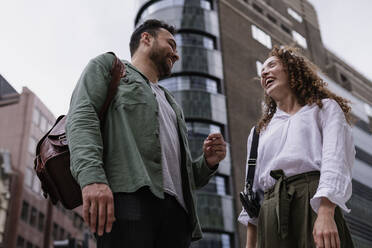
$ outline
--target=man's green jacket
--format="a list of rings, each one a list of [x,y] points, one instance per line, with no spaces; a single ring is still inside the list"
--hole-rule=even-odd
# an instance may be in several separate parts
[[[113,193],[120,192],[134,192],[144,186],[148,186],[153,194],[160,198],[164,198],[161,158],[161,149],[159,137],[158,106],[157,101],[152,91],[149,80],[138,70],[128,62],[124,61],[126,68],[126,76],[121,79],[116,96],[109,106],[104,127],[101,133],[98,113],[104,103],[111,77],[110,72],[114,58],[113,54],[106,53],[91,60],[83,72],[73,93],[68,116],[66,129],[71,159],[71,172],[82,188],[88,184],[97,183],[104,183],[109,185]],[[176,114],[177,118],[181,150],[181,167],[183,194],[190,219],[193,240],[200,239],[202,235],[196,211],[194,191],[208,183],[215,171],[209,168],[203,156],[192,162],[187,137],[187,130],[182,110],[168,91],[164,89],[166,97]]]

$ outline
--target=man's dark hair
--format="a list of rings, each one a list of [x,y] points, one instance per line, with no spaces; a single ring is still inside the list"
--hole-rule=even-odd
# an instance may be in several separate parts
[[[134,53],[135,53],[139,46],[142,32],[146,32],[150,34],[155,38],[157,37],[157,31],[161,28],[163,28],[170,32],[173,36],[175,34],[175,30],[174,26],[169,25],[166,23],[162,21],[154,19],[151,19],[147,20],[142,24],[136,28],[136,29],[133,33],[130,40],[130,49],[131,57],[132,57]]]

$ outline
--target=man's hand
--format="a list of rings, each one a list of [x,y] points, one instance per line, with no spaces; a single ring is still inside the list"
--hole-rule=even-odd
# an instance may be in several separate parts
[[[211,169],[215,167],[219,162],[225,158],[226,154],[226,144],[224,140],[222,135],[219,133],[213,133],[208,136],[205,140],[203,145],[203,149],[204,155],[208,165]]]
[[[113,194],[108,185],[101,183],[95,183],[93,184],[87,185],[82,189],[83,207],[83,217],[85,222],[90,228],[93,233],[97,232],[99,236],[103,235],[104,229],[107,233],[111,231],[113,222],[115,221],[114,212],[114,207]],[[98,228],[98,230],[95,229]]]
[[[322,197],[320,206],[318,211],[318,215],[316,220],[314,224],[313,235],[316,247],[319,248],[340,248],[340,241],[337,227],[334,218],[335,204],[334,204],[326,198]]]

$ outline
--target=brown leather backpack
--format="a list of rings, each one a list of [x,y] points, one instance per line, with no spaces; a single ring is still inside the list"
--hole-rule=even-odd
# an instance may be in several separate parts
[[[56,205],[59,200],[65,208],[72,209],[81,205],[82,205],[82,193],[79,185],[72,176],[70,169],[70,155],[65,131],[66,117],[63,115],[58,117],[54,125],[38,143],[36,150],[36,157],[34,161],[34,168],[38,177],[41,182],[41,187],[45,198],[49,197],[52,203]],[[125,76],[125,65],[116,57],[114,53],[111,52],[115,57],[111,71],[111,78],[105,102],[99,114],[99,118],[101,123],[101,129],[106,116],[106,112],[112,100],[116,94],[120,78]]]

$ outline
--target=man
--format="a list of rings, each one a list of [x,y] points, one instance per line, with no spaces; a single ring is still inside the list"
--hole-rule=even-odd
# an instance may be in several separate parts
[[[157,20],[148,20],[134,31],[130,40],[131,63],[125,61],[126,75],[120,82],[117,93],[108,110],[102,134],[97,113],[104,103],[114,55],[108,54],[100,55],[89,62],[74,91],[68,116],[67,127],[67,134],[71,156],[71,171],[82,188],[84,220],[98,237],[98,247],[125,247],[144,248],[189,247],[191,240],[201,239],[201,231],[196,211],[194,190],[205,185],[213,175],[219,163],[226,156],[226,145],[221,134],[209,134],[203,145],[203,156],[192,162],[187,138],[187,130],[182,110],[168,91],[157,84],[160,79],[170,75],[173,65],[179,58],[174,37],[174,28]]]

